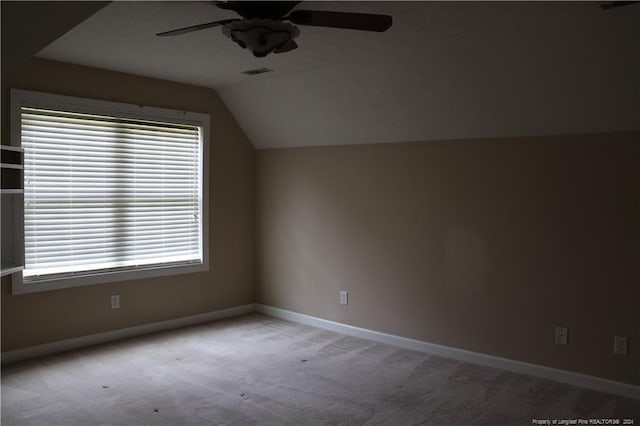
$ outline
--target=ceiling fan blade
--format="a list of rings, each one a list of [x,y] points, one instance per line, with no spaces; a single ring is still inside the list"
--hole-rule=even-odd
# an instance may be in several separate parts
[[[298,25],[305,25],[337,28],[361,30],[383,32],[392,26],[392,17],[388,15],[342,12],[321,11],[307,10],[295,10],[285,18]]]
[[[218,8],[229,10],[233,10],[245,19],[252,19],[256,18],[261,19],[266,19],[279,20],[301,1],[248,1],[244,0],[240,1],[235,1],[216,1],[215,3]]]
[[[603,10],[606,10],[619,7],[626,6],[637,3],[639,3],[639,1],[619,1],[615,0],[617,1],[609,1],[601,3],[600,6]]]
[[[177,29],[156,34],[158,36],[174,36],[210,28],[223,25],[229,22],[235,21],[237,19],[226,19],[228,20],[223,20],[206,23]]]
[[[294,40],[290,40],[284,44],[279,48],[274,51],[274,53],[284,53],[295,49],[299,47],[298,46],[297,44]]]

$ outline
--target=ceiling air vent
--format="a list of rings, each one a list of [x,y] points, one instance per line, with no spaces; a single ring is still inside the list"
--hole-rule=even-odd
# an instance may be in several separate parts
[[[273,72],[273,70],[268,68],[266,68],[262,67],[264,68],[260,68],[244,71],[242,73],[247,75],[251,75],[251,76],[260,74],[264,73]]]

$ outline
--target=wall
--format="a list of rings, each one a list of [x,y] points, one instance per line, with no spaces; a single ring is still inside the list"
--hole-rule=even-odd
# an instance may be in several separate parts
[[[210,268],[208,272],[115,283],[21,295],[10,295],[10,277],[2,277],[2,352],[39,344],[158,321],[182,317],[254,302],[253,257],[254,226],[255,150],[214,91],[199,87],[38,59],[33,59],[2,82],[2,144],[8,144],[8,88],[18,88],[74,96],[210,113],[212,121],[210,159]],[[110,310],[109,298],[114,292],[121,295],[121,309]]]
[[[266,150],[257,150],[257,252],[258,302],[334,321],[416,339],[640,385],[640,132],[586,135],[382,144]],[[614,334],[630,337],[628,357],[612,355]],[[569,346],[554,345],[554,327],[559,325],[569,327]],[[338,304],[338,290],[349,291],[349,306]]]

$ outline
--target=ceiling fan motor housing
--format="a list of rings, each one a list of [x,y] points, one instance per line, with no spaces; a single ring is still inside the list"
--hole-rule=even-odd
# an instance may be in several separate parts
[[[263,57],[283,46],[299,36],[300,32],[296,26],[286,22],[267,19],[246,19],[244,20],[238,20],[225,24],[222,28],[222,32],[242,47],[251,51],[257,57]]]

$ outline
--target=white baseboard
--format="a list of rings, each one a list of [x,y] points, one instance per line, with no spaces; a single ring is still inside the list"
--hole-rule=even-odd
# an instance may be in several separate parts
[[[624,397],[640,400],[640,386],[633,385],[568,371],[528,363],[426,342],[352,326],[261,304],[255,304],[256,311],[270,316],[336,332],[417,351],[445,357],[461,361],[500,369],[517,373],[529,375]]]
[[[152,323],[106,332],[43,344],[1,353],[1,363],[3,364],[37,357],[76,349],[156,332],[237,316],[255,311],[254,303],[226,309],[180,318]]]
[[[2,364],[33,358],[146,334],[237,316],[255,311],[278,318],[378,342],[467,362],[538,377],[611,394],[640,400],[640,387],[611,380],[489,355],[426,342],[352,326],[261,304],[249,304],[240,306],[176,319],[163,321],[44,344],[1,353]]]

